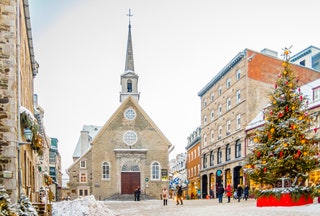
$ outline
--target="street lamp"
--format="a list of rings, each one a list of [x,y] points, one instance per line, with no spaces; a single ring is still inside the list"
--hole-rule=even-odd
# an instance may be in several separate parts
[[[31,144],[31,142],[33,134],[32,130],[28,128],[25,128],[24,131],[24,136],[27,142],[19,141],[12,141],[17,143],[18,165],[18,198],[20,199],[21,194],[22,178],[20,157],[20,146],[23,145]]]

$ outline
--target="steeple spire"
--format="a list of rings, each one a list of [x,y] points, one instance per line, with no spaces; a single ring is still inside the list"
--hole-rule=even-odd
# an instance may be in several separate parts
[[[131,28],[131,26],[130,17],[134,15],[131,14],[131,10],[128,11],[130,12],[126,15],[129,17],[129,28],[127,46],[126,57],[125,70],[122,74],[120,78],[121,85],[120,100],[121,104],[127,98],[130,96],[132,98],[136,101],[138,102],[139,100],[140,94],[138,91],[138,82],[139,76],[134,71],[133,51],[132,49]]]
[[[134,68],[133,51],[132,46],[131,29],[131,22],[130,17],[133,16],[130,9],[129,8],[129,13],[127,15],[129,18],[128,34],[127,49],[126,56],[125,71],[133,71],[134,73]]]

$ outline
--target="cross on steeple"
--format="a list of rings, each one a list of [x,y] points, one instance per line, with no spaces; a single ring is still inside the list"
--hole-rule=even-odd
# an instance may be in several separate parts
[[[129,18],[129,25],[130,23],[130,17],[134,15],[131,13],[131,9],[129,9],[129,13],[127,15]]]

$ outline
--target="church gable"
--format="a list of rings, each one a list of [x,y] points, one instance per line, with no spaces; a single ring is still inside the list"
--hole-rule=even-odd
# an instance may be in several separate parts
[[[154,123],[144,111],[141,106],[129,97],[122,104],[100,131],[93,141],[94,147],[104,135],[105,138],[107,136],[110,143],[112,149],[121,149],[130,147],[130,149],[139,149],[144,148],[153,149],[156,145],[160,145],[164,146],[167,151],[171,144]]]

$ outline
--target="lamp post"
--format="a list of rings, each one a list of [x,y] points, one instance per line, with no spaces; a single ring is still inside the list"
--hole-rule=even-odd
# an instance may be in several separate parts
[[[28,128],[25,128],[24,131],[24,135],[27,142],[19,141],[15,141],[13,142],[17,143],[17,150],[18,158],[17,156],[18,162],[18,198],[19,200],[21,195],[22,177],[21,169],[20,152],[20,146],[22,145],[31,144],[31,142],[33,134],[32,130]]]

